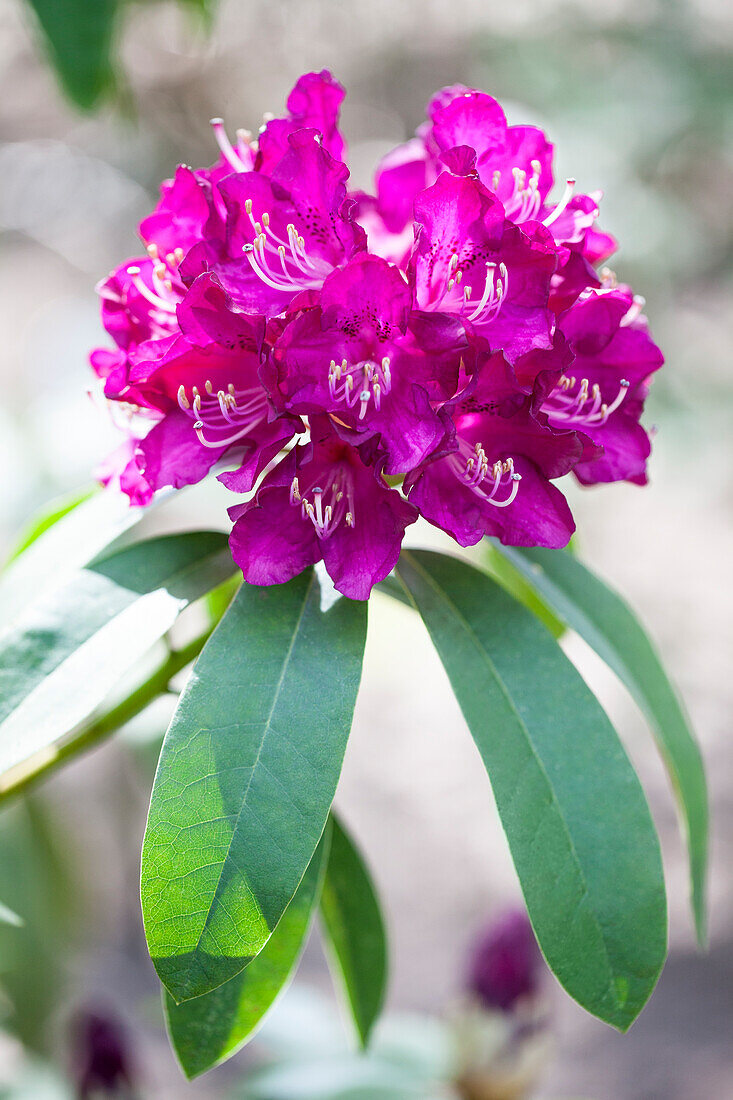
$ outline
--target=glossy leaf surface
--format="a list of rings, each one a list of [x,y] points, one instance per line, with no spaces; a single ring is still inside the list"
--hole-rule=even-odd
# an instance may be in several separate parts
[[[217,532],[193,532],[143,541],[97,560],[75,574],[70,582],[30,607],[0,640],[0,777],[19,767],[40,752],[53,752],[55,743],[89,715],[121,678],[173,624],[183,608],[217,586],[235,571],[225,536]]]
[[[251,1039],[295,970],[309,931],[322,883],[330,846],[331,830],[327,827],[296,892],[267,943],[252,963],[237,975],[209,993],[177,1005],[168,992],[164,993],[166,1017],[171,1041],[183,1069],[189,1078],[195,1077],[230,1057]]]
[[[322,834],[339,777],[359,684],[366,631],[366,604],[341,598],[327,611],[321,611],[319,585],[311,569],[283,585],[264,587],[243,585],[198,658],[166,736],[155,780],[143,852],[142,875],[143,912],[150,953],[161,980],[178,1003],[208,992],[239,973],[262,950],[294,894]]]
[[[150,509],[133,508],[121,494],[99,492],[63,511],[56,502],[41,510],[31,519],[25,534],[25,546],[15,552],[0,574],[0,635],[12,627],[16,618],[30,605],[38,602],[63,584],[80,568],[99,555],[126,531],[137,524]]]

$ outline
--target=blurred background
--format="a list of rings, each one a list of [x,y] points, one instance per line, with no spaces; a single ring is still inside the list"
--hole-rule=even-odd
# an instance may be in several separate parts
[[[32,10],[25,0],[0,0],[0,374],[1,554],[36,507],[89,481],[91,469],[118,441],[109,417],[89,399],[88,349],[103,340],[94,291],[96,281],[137,249],[135,227],[154,202],[158,183],[180,163],[209,164],[217,157],[207,119],[222,114],[229,128],[258,128],[264,111],[279,111],[300,72],[328,66],[348,89],[343,116],[354,185],[369,189],[375,160],[413,131],[433,90],[455,81],[482,88],[502,100],[511,121],[543,125],[557,146],[556,176],[575,175],[581,191],[604,188],[601,225],[621,241],[613,268],[646,297],[653,331],[668,359],[648,402],[647,422],[657,425],[650,486],[570,490],[582,557],[628,597],[654,635],[686,701],[705,754],[714,805],[710,950],[696,954],[687,904],[685,859],[668,784],[641,718],[611,674],[574,638],[566,647],[609,710],[641,773],[664,844],[671,912],[670,959],[651,1002],[627,1037],[619,1036],[581,1011],[545,976],[553,1042],[544,1051],[537,1097],[600,1100],[693,1100],[733,1096],[733,868],[724,851],[733,837],[731,743],[733,626],[733,450],[730,348],[733,342],[733,10],[727,0],[514,0],[369,0],[219,0],[205,28],[198,1],[123,4],[117,22],[115,87],[95,113],[80,113],[59,88]],[[156,979],[145,952],[137,893],[139,852],[154,761],[169,710],[166,701],[109,744],[0,816],[0,897],[25,918],[24,929],[0,925],[0,1096],[66,1097],[90,1047],[120,1043],[136,1090],[118,1095],[162,1098],[243,1096],[247,1072],[271,1052],[324,1043],[344,1052],[318,943],[311,943],[295,987],[253,1046],[197,1083],[185,1084],[164,1039]],[[486,778],[437,658],[413,616],[379,597],[374,602],[363,685],[338,801],[371,866],[388,915],[392,962],[387,1038],[440,1071],[441,1029],[462,994],[470,945],[492,917],[519,901],[519,891]],[[172,505],[194,525],[224,524],[227,493],[206,488]],[[326,1096],[299,1071],[287,1091],[257,1093],[263,1100]],[[365,1086],[353,1098],[402,1096]],[[434,545],[435,534],[425,527],[411,541]],[[411,1096],[452,1095],[422,1084]]]

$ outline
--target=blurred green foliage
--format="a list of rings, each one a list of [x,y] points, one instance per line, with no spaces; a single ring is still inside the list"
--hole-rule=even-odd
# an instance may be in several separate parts
[[[112,93],[117,83],[117,66],[115,51],[122,12],[127,0],[28,0],[36,15],[44,44],[61,86],[73,103],[82,110],[89,111]],[[210,22],[214,0],[178,0],[181,4],[198,14],[206,23]]]
[[[64,91],[82,109],[91,109],[114,85],[114,76],[111,55],[118,11],[118,0],[28,0],[37,16],[49,55]]]
[[[0,818],[0,876],[4,901],[24,922],[22,928],[0,923],[0,989],[2,993],[2,1024],[21,1040],[30,1051],[48,1051],[48,1020],[62,1001],[64,969],[69,960],[69,941],[78,893],[64,849],[62,827],[41,800],[27,798],[4,810]]]

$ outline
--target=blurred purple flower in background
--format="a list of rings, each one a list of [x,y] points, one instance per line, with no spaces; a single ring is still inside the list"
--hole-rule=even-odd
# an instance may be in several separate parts
[[[72,1072],[79,1100],[89,1100],[93,1097],[103,1095],[132,1098],[136,1096],[127,1035],[119,1020],[108,1013],[86,1009],[79,1012],[72,1025]]]
[[[464,983],[465,994],[452,1019],[455,1056],[454,1084],[460,1096],[468,1100],[527,1100],[547,1069],[553,1046],[547,1007],[541,994],[543,963],[526,910],[512,907],[490,921],[471,947]]]
[[[470,991],[488,1008],[497,1008],[507,1012],[513,1010],[519,1000],[533,997],[539,990],[541,957],[527,913],[518,908],[508,911],[488,927],[477,940],[472,953],[467,984]]]

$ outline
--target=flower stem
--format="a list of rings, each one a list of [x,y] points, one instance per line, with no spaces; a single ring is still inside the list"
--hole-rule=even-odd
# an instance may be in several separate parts
[[[131,694],[108,710],[93,716],[65,740],[49,746],[7,773],[0,780],[0,805],[21,793],[53,773],[68,760],[96,746],[141,712],[157,697],[166,691],[172,678],[198,656],[214,627],[210,627],[180,649],[170,650],[155,670]]]

